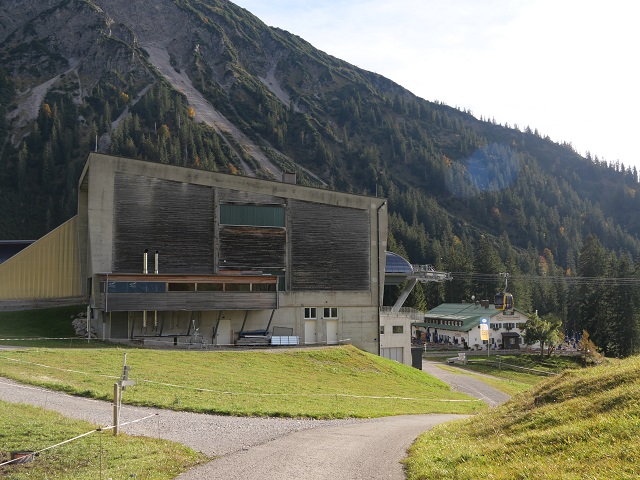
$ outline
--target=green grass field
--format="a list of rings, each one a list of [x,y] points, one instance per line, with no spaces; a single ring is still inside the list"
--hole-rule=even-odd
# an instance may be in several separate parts
[[[67,307],[50,308],[27,311],[16,311],[0,312],[0,345],[29,346],[33,347],[88,348],[98,347],[107,349],[110,345],[100,341],[92,340],[88,343],[86,338],[77,337],[72,326],[72,320],[80,313],[86,313],[86,306],[71,306]]]
[[[46,340],[11,341],[6,343],[27,345],[33,348],[0,352],[0,375],[22,382],[98,399],[112,400],[114,382],[121,376],[124,354],[131,369],[130,378],[137,381],[136,387],[128,388],[123,396],[123,403],[216,414],[324,418],[369,417],[403,414],[432,413],[473,413],[486,407],[483,403],[462,394],[450,391],[449,387],[419,370],[349,347],[291,350],[217,351],[154,350],[138,348],[123,348],[80,339],[72,341],[74,348],[40,348],[59,345]],[[71,319],[84,307],[76,307],[20,312],[0,312],[0,338],[50,337],[69,334]]]
[[[366,417],[418,413],[476,413],[472,417],[435,428],[421,436],[412,447],[406,465],[408,479],[613,479],[640,478],[640,457],[635,446],[640,435],[640,356],[621,361],[608,361],[599,367],[577,368],[574,360],[560,357],[540,358],[521,356],[502,360],[530,368],[547,369],[560,374],[548,378],[482,364],[473,364],[459,374],[473,375],[515,396],[509,403],[494,409],[455,392],[423,372],[349,347],[287,350],[234,351],[162,351],[94,345],[98,348],[45,348],[49,341],[36,341],[30,349],[0,351],[0,376],[80,395],[111,400],[113,384],[121,373],[124,352],[137,385],[124,392],[124,402],[182,410],[237,415],[263,415],[323,418]],[[0,313],[0,334],[24,333],[40,324],[53,334],[59,311],[53,311],[30,318],[22,317],[20,327]],[[0,434],[34,430],[22,425],[17,414],[0,406],[8,414],[1,416]],[[95,464],[86,476],[53,476],[74,470],[59,458],[60,469],[38,474],[31,478],[95,478]],[[176,463],[187,466],[200,460],[188,452]],[[163,459],[168,453],[158,446],[148,458]],[[23,443],[14,443],[10,448],[24,449]],[[58,418],[55,423],[73,422]]]
[[[98,427],[88,422],[69,419],[54,412],[26,405],[8,403],[0,401],[0,464],[9,461],[11,451],[37,451],[47,449],[36,456],[33,462],[21,464],[11,464],[0,467],[0,477],[9,480],[33,479],[86,480],[117,478],[170,479],[194,465],[207,461],[207,457],[179,444],[167,441],[142,437],[132,437],[122,434],[115,437],[110,430],[95,432],[54,448],[48,448],[94,430]]]
[[[124,403],[217,414],[325,418],[370,417],[403,414],[432,413],[471,413],[486,407],[483,403],[457,392],[452,392],[447,385],[417,369],[361,351],[351,346],[331,348],[266,351],[200,351],[132,349],[43,349],[37,348],[0,352],[0,375],[22,382],[89,397],[108,400],[112,397],[113,385],[121,373],[125,351],[130,369],[129,378],[137,382],[136,386],[127,389],[123,397]]]
[[[412,448],[406,465],[409,479],[476,479],[480,478],[505,479],[629,479],[640,477],[640,456],[636,447],[640,432],[640,356],[621,361],[611,361],[602,366],[567,371],[546,380],[502,406],[482,413],[469,419],[444,425],[422,435]]]
[[[471,356],[468,364],[458,364],[454,367],[442,365],[441,368],[462,375],[470,375],[507,394],[513,396],[527,391],[544,380],[547,376],[509,368],[504,365],[529,368],[536,371],[558,373],[568,369],[579,368],[582,363],[581,358],[569,356],[555,356],[542,358],[538,355],[519,354],[521,355],[493,355],[489,357],[479,356]],[[442,361],[442,357],[431,357],[430,360]],[[501,366],[495,366],[499,359]]]

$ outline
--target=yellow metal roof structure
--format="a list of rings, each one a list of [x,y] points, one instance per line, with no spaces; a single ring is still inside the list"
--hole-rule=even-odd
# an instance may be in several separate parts
[[[77,220],[77,216],[72,218],[57,228],[4,262],[0,266],[0,307],[4,304],[21,304],[35,306],[39,303],[46,303],[47,299],[55,300],[58,304],[67,299],[72,303],[82,303],[82,288],[80,275]]]

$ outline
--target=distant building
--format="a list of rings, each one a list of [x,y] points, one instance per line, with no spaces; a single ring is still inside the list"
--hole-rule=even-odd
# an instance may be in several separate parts
[[[469,303],[442,304],[428,311],[424,316],[423,321],[413,323],[414,335],[416,330],[420,331],[427,342],[454,346],[476,350],[487,350],[487,343],[494,349],[519,349],[523,343],[522,332],[528,317],[525,313],[515,310],[512,315],[495,309],[491,303],[483,305],[479,302]],[[489,327],[489,341],[481,339],[480,323],[483,318],[488,319]]]

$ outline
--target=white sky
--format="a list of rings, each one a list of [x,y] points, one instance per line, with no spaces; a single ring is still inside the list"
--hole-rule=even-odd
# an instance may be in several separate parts
[[[234,0],[236,4],[248,10],[270,26],[279,27],[303,38],[319,49],[359,67],[385,76],[425,99],[469,110],[477,117],[493,118],[500,124],[518,125],[521,130],[528,126],[558,142],[569,142],[581,155],[588,151],[602,159],[640,167],[640,155],[637,151],[638,116],[640,112],[640,25],[640,2],[632,0],[270,0]]]

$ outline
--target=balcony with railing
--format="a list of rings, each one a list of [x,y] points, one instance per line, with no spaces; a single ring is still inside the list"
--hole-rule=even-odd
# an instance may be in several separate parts
[[[198,311],[221,310],[262,310],[278,308],[278,277],[274,275],[157,275],[135,274],[98,274],[100,288],[96,295],[95,303],[105,312],[128,311],[176,311],[181,310]]]

